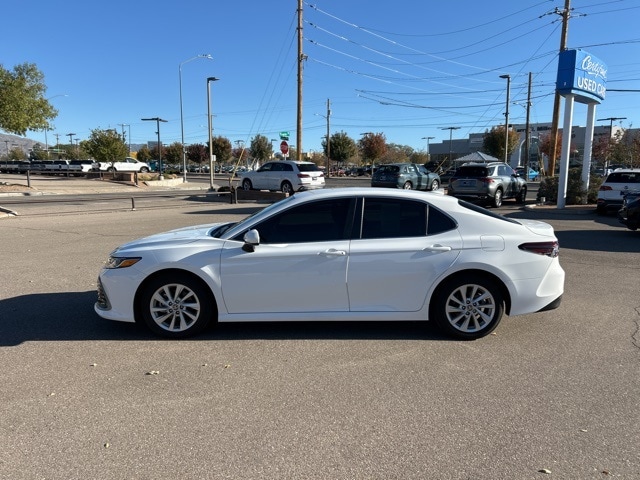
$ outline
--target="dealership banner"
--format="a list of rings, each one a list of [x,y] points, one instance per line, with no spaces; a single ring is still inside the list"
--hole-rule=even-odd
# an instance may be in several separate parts
[[[607,66],[601,60],[587,52],[579,49],[571,49],[560,52],[556,87],[557,91],[560,95],[575,95],[575,101],[582,103],[599,103],[605,98],[607,77]]]

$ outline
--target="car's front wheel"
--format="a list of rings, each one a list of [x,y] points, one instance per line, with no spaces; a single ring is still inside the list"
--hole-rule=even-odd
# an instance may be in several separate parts
[[[501,189],[497,189],[495,193],[494,197],[492,201],[492,205],[496,208],[498,208],[502,205],[503,193]]]
[[[252,189],[252,184],[250,180],[249,179],[245,179],[242,183],[242,189],[246,191],[248,191]]]
[[[458,338],[471,340],[483,337],[490,333],[498,326],[504,311],[504,303],[500,290],[494,282],[486,278],[467,280],[460,277],[456,277],[447,281],[439,287],[433,296],[431,312],[436,323],[444,332]]]
[[[139,298],[139,310],[142,318],[147,326],[156,334],[170,338],[183,338],[197,334],[204,330],[216,316],[215,304],[211,293],[201,280],[189,274],[172,272],[155,277],[145,285]]]
[[[430,189],[432,191],[436,191],[438,190],[440,185],[438,181],[439,180],[434,179],[431,184]]]
[[[149,171],[150,170],[146,167],[142,167],[140,170],[140,173],[148,173]]]

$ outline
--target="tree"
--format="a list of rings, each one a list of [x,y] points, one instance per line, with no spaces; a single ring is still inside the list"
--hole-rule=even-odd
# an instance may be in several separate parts
[[[505,129],[504,125],[496,127],[492,127],[490,131],[485,131],[483,139],[483,152],[500,159],[505,159]],[[519,134],[511,128],[508,132],[507,157],[518,148],[519,142]]]
[[[384,156],[380,159],[382,163],[399,163],[410,162],[410,157],[414,154],[414,149],[410,146],[391,143],[387,145],[387,150]]]
[[[41,130],[50,126],[49,121],[57,116],[58,112],[48,101],[44,96],[46,89],[44,82],[44,76],[33,63],[25,63],[20,65],[16,65],[11,73],[0,64],[0,129],[16,135],[25,135],[27,130]]]
[[[386,139],[383,133],[373,133],[369,132],[364,134],[358,142],[358,147],[361,156],[364,161],[373,164],[387,153],[387,148]]]
[[[179,165],[180,168],[182,168],[182,144],[179,142],[174,142],[163,149],[162,159],[164,164],[170,164]]]
[[[215,155],[217,162],[224,163],[228,162],[232,158],[233,150],[231,142],[225,137],[220,136],[212,137],[212,154]]]
[[[271,143],[268,138],[262,135],[258,134],[251,140],[251,144],[250,149],[252,158],[262,163],[272,157],[273,152],[273,148]]]
[[[330,159],[340,164],[348,161],[357,155],[357,147],[355,141],[348,136],[344,131],[343,131],[332,134],[330,138]],[[322,145],[326,157],[327,149],[326,139],[322,139]]]
[[[540,151],[550,159],[551,159],[552,153],[553,136],[549,134],[540,137]],[[548,162],[557,165],[557,161],[560,157],[561,153],[562,137],[562,132],[558,131],[556,146],[556,157],[554,162]],[[548,175],[552,177],[555,175],[555,172],[548,172]],[[541,167],[544,164],[541,162]]]
[[[188,161],[195,163],[199,165],[206,163],[208,164],[208,151],[207,147],[203,144],[191,144],[186,147],[186,156]]]
[[[122,138],[115,130],[111,129],[104,130],[98,129],[91,130],[90,138],[86,142],[84,147],[89,155],[99,162],[112,162],[124,159],[128,154],[128,146],[123,142]]]
[[[138,150],[136,157],[139,161],[146,162],[148,163],[153,158],[151,152],[147,146],[145,145]]]

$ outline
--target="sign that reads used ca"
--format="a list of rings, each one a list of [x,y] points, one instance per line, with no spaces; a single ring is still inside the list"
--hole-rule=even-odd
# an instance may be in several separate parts
[[[564,95],[575,95],[575,101],[582,103],[599,103],[605,98],[607,77],[607,66],[597,58],[585,51],[577,49],[565,50],[560,53],[556,87],[559,94]]]

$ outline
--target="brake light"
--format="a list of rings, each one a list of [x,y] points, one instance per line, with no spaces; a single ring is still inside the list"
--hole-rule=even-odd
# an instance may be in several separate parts
[[[601,191],[611,191],[612,189],[613,188],[607,185],[601,185],[599,189]]]
[[[478,179],[485,184],[495,183],[494,182],[495,180],[493,178],[489,177],[485,177],[485,178]]]
[[[298,173],[297,176],[299,178],[310,178],[310,175],[301,173]]]
[[[551,241],[549,242],[538,242],[526,243],[519,245],[519,249],[528,252],[536,254],[548,256],[554,258],[558,256],[559,252],[559,243],[556,241]]]

